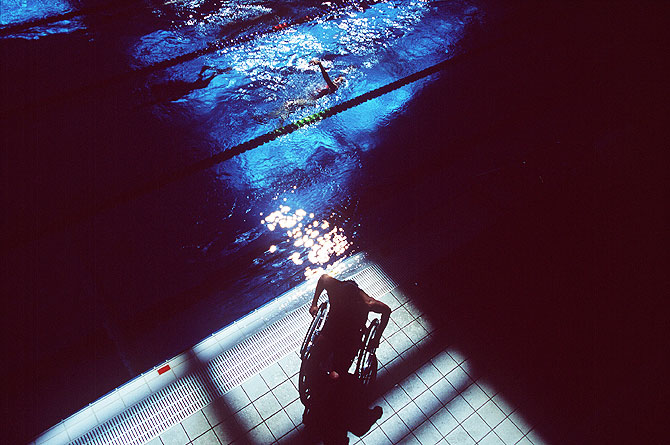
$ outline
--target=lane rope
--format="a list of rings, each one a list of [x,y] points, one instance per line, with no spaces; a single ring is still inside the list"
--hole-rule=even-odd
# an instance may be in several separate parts
[[[148,65],[138,67],[74,89],[31,103],[18,107],[21,110],[31,109],[35,107],[56,103],[75,96],[84,95],[93,91],[161,70],[187,62],[217,51],[251,41],[258,38],[282,31],[288,28],[317,20],[350,5],[357,6],[359,2],[351,0],[347,0],[336,3],[331,3],[326,10],[318,13],[303,16],[293,21],[282,22],[267,29],[228,39],[221,39],[210,42],[202,48]],[[11,115],[19,110],[3,110],[0,115]],[[367,2],[370,3],[382,3],[386,0]]]
[[[52,223],[41,229],[32,239],[39,239],[46,235],[63,230],[72,225],[88,220],[101,213],[160,189],[168,185],[215,166],[280,137],[294,132],[299,129],[331,117],[368,101],[386,94],[438,72],[455,62],[479,52],[484,47],[479,50],[467,53],[462,53],[385,85],[353,98],[256,137],[239,144],[212,156],[196,162],[184,168],[161,175],[117,195],[103,200],[68,217]],[[18,239],[8,248],[12,248],[31,240],[23,240]]]

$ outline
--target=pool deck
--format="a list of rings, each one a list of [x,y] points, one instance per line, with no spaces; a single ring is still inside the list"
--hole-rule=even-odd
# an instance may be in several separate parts
[[[315,282],[308,281],[204,340],[192,348],[128,382],[46,431],[32,442],[36,444],[139,444],[166,445],[243,443],[254,444],[303,442],[302,405],[298,397],[299,348],[311,319],[307,310]],[[473,369],[467,356],[445,342],[440,330],[412,300],[402,286],[392,280],[382,268],[359,254],[349,259],[348,266],[341,276],[355,279],[365,291],[389,305],[393,312],[377,353],[380,367],[377,381],[372,388],[375,405],[383,407],[383,416],[360,438],[349,432],[350,443],[374,444],[393,443],[450,444],[540,444],[544,442],[533,426],[524,419],[522,407],[513,406],[490,384],[486,376]]]

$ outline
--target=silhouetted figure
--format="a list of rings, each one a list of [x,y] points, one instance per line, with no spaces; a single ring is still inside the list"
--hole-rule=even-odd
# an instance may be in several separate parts
[[[318,281],[313,300],[309,310],[313,317],[318,311],[317,302],[321,293],[326,289],[330,305],[328,317],[319,337],[319,348],[329,351],[324,360],[333,360],[331,369],[340,374],[346,373],[360,345],[360,331],[365,325],[369,312],[381,313],[382,317],[376,336],[372,339],[371,346],[375,348],[378,347],[381,336],[389,321],[391,310],[386,304],[371,297],[358,287],[354,281],[341,281],[324,274]]]
[[[335,372],[320,372],[313,377],[312,395],[312,402],[310,408],[304,410],[303,419],[308,437],[315,439],[321,438],[325,444],[348,444],[347,432],[349,431],[360,437],[367,433],[371,427],[382,415],[382,408],[378,406],[368,410],[363,384],[354,376],[347,373],[335,376]]]
[[[382,315],[377,333],[371,341],[371,346],[375,348],[379,345],[380,338],[389,321],[391,310],[387,305],[371,297],[361,290],[354,281],[341,281],[324,274],[319,279],[309,312],[314,316],[318,312],[317,301],[322,292],[326,289],[330,305],[328,316],[315,345],[312,359],[316,365],[311,378],[311,401],[310,408],[305,410],[303,420],[310,434],[321,436],[326,444],[348,443],[347,430],[359,436],[364,435],[375,421],[382,416],[382,407],[368,408],[364,387],[357,377],[348,373],[349,368],[361,345],[361,330],[366,324],[369,312],[376,312]]]
[[[180,99],[182,97],[197,89],[206,88],[217,75],[230,71],[231,68],[220,69],[211,67],[207,65],[203,65],[196,80],[190,82],[182,80],[170,80],[164,83],[156,84],[150,86],[151,98],[153,99],[149,102],[152,104]],[[212,72],[206,76],[208,71]]]

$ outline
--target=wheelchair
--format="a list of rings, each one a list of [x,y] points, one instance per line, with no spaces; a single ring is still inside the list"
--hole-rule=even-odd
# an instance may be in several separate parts
[[[319,336],[327,320],[329,308],[328,302],[323,302],[319,307],[316,315],[313,319],[304,339],[300,350],[301,364],[299,375],[299,392],[300,400],[306,408],[310,408],[312,395],[312,378],[319,366],[318,359],[314,353]],[[379,327],[379,319],[375,318],[365,324],[360,330],[360,344],[349,368],[350,372],[354,362],[356,363],[353,375],[366,387],[375,381],[377,375],[378,365],[376,354],[376,347],[371,346],[372,340],[375,336]]]

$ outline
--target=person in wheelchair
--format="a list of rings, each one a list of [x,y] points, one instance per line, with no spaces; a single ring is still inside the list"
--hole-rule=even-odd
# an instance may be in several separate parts
[[[373,337],[367,345],[373,350],[377,348],[383,332],[389,321],[391,310],[388,305],[369,296],[353,281],[342,281],[325,274],[319,278],[312,303],[309,311],[314,317],[318,310],[317,302],[322,292],[326,290],[330,305],[329,313],[318,340],[317,345],[319,368],[329,373],[330,379],[337,379],[348,372],[354,358],[361,346],[362,334],[367,322],[369,311],[381,314],[380,324]]]
[[[348,444],[347,430],[361,438],[381,416],[383,410],[379,406],[369,409],[363,389],[374,380],[377,370],[376,351],[383,331],[389,321],[391,310],[387,305],[371,297],[361,290],[354,281],[341,281],[323,274],[318,281],[314,297],[309,310],[314,318],[301,349],[302,361],[299,382],[300,399],[305,406],[303,418],[307,434],[321,436],[325,444]],[[317,303],[323,290],[327,291],[330,308],[324,303],[318,308]],[[381,313],[381,320],[375,319],[367,324],[369,312]],[[348,372],[357,354],[358,359],[354,375]]]

